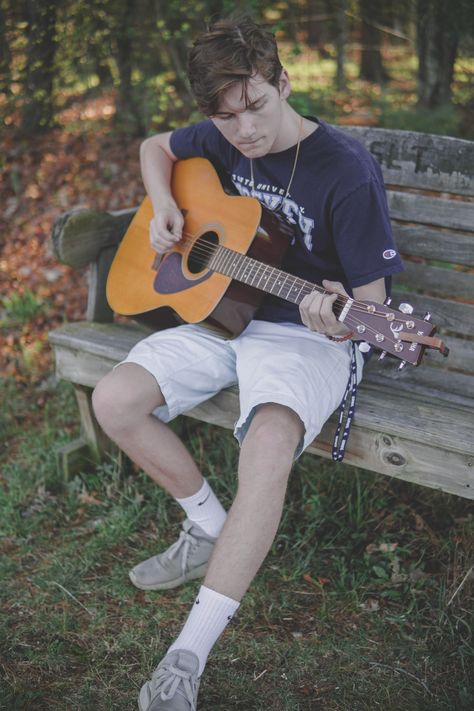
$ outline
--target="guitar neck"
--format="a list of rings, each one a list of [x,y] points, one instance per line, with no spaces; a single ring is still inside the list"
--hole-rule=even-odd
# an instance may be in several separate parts
[[[288,273],[225,247],[219,245],[210,260],[208,265],[210,269],[245,284],[274,295],[292,303],[299,304],[307,294],[316,291],[323,293],[327,293],[323,288],[313,283]],[[343,310],[345,297],[341,296],[334,306],[336,317]]]

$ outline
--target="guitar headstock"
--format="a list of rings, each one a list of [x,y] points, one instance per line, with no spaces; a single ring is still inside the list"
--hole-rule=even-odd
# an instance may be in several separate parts
[[[431,314],[425,314],[424,318],[413,317],[413,308],[408,304],[400,304],[399,309],[390,308],[388,299],[385,304],[369,301],[356,301],[349,298],[345,307],[342,311],[341,318],[346,325],[353,330],[355,340],[363,340],[382,351],[382,358],[387,352],[402,361],[400,368],[409,363],[415,366],[419,365],[426,348],[432,348],[440,351],[444,356],[448,356],[449,350],[441,340],[433,337],[437,329],[431,322]]]

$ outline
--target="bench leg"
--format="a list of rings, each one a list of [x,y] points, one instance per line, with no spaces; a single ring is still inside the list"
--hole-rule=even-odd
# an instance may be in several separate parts
[[[87,387],[75,385],[75,395],[79,410],[81,426],[81,433],[79,438],[59,449],[57,455],[58,466],[66,481],[81,471],[85,471],[102,462],[107,456],[112,454],[116,456],[119,469],[121,470],[124,464],[124,456],[115,445],[103,432],[98,424],[92,409],[92,389]]]

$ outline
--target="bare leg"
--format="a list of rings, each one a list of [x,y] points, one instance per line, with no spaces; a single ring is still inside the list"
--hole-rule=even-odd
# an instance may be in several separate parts
[[[156,482],[175,498],[183,498],[191,496],[199,490],[203,483],[203,478],[192,458],[181,441],[170,428],[151,414],[155,408],[165,404],[164,397],[154,377],[144,368],[136,364],[126,363],[107,374],[98,384],[93,395],[93,405],[97,419],[108,436],[137,464]]]
[[[239,478],[238,491],[214,550],[203,585],[237,601],[240,601],[269,551],[280,521],[288,480],[296,448],[304,432],[302,421],[291,409],[276,404],[270,403],[261,406],[256,413],[241,448],[239,464]]]

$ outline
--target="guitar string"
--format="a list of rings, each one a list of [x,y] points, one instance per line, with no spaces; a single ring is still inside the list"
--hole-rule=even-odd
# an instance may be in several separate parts
[[[325,289],[293,275],[282,272],[282,276],[288,277],[289,275],[293,280],[293,284],[301,285],[299,293],[306,295],[315,291],[329,295],[335,293],[325,290]],[[250,271],[250,275],[262,266],[269,270],[281,271],[276,268],[248,257],[246,255],[236,252],[236,257],[244,257],[256,263],[246,267],[246,271]],[[210,249],[199,248],[196,244],[193,251],[200,256],[208,257],[212,255],[216,247],[215,243],[210,243]],[[367,309],[366,305],[352,298],[354,309],[366,313]],[[342,295],[338,295],[335,301],[336,306],[344,306],[349,298]],[[385,317],[385,312],[375,312],[371,314]],[[201,262],[202,266],[211,268],[207,262]],[[190,240],[184,240],[186,243]]]
[[[363,308],[354,308],[352,305],[350,315],[359,325],[366,327],[364,333],[367,333],[367,330],[375,336],[380,332],[380,329],[376,329],[364,323],[359,319],[356,318],[354,311],[359,311],[367,314],[367,307],[362,304]],[[326,293],[330,293],[314,285],[317,288],[311,288],[311,284],[303,288],[301,288],[299,293],[312,293],[312,291],[317,290]],[[340,300],[343,305],[347,302],[347,297],[342,296],[334,301],[339,307],[341,304],[337,302]],[[394,345],[401,339],[392,338],[388,336],[384,336]],[[370,315],[379,315],[385,318],[385,312],[370,312]],[[213,249],[209,250],[201,250],[201,253],[207,255],[213,253]],[[354,304],[359,304],[362,302],[357,302],[353,300]],[[211,247],[215,248],[215,244],[211,243]],[[239,253],[236,254],[239,256],[246,256]],[[404,321],[397,319],[399,322],[404,323]],[[303,281],[303,285],[305,284],[304,279],[299,281]],[[264,263],[257,263],[258,265]],[[298,278],[294,277],[292,278],[296,279]],[[392,323],[396,320],[394,319]]]
[[[377,342],[376,335],[380,333],[379,330],[365,323],[352,312],[359,311],[367,314],[367,308],[363,303],[353,300],[353,305],[348,315],[355,325],[357,331],[357,325],[364,326],[365,330],[362,334],[358,333],[363,340],[364,335],[370,334],[374,336],[376,343],[372,344],[382,349],[384,342]],[[322,293],[331,293],[314,284],[312,289],[310,283],[292,275],[289,275],[300,282],[303,282],[304,288],[300,289],[300,294],[305,290],[305,295],[311,293],[316,290]],[[200,256],[208,257],[214,253],[216,246],[214,243],[209,242],[209,249],[206,248],[198,250],[196,242],[195,251],[200,251]],[[402,342],[396,338],[385,335],[386,342],[394,347],[396,343]],[[334,302],[337,303],[340,297],[342,304],[346,304],[347,298],[342,295]],[[383,312],[370,312],[371,316],[376,315],[380,315],[385,318],[386,314]],[[261,264],[267,268],[274,269],[274,268],[256,260],[251,260],[257,262],[258,268]],[[194,240],[185,238],[184,242],[192,243]],[[362,305],[364,307],[354,309],[354,304]],[[247,256],[236,252],[237,257]],[[208,262],[203,262],[201,266],[208,266]],[[183,234],[187,234],[192,237],[188,232]],[[405,322],[398,319],[401,323]]]
[[[229,249],[229,252],[234,251],[212,242],[208,242],[202,240],[199,242],[195,241],[193,252],[205,257],[212,256],[217,248]],[[335,292],[329,292],[323,288],[310,283],[305,280],[290,274],[297,284],[303,284],[300,290],[300,294],[304,293],[305,296],[315,291],[328,295]],[[351,309],[365,313],[367,313],[367,306],[362,302],[352,299],[353,303]],[[280,271],[276,268],[258,261],[238,252],[234,253],[239,257],[244,257],[257,263],[257,268],[262,265],[269,269]],[[344,306],[349,298],[343,295],[339,295],[335,301],[336,306]],[[194,236],[189,233],[183,233],[184,237],[182,241],[188,244],[193,244],[194,240]],[[369,312],[372,315],[386,317],[386,313],[382,311]],[[395,316],[392,323],[397,322],[405,325],[405,319]],[[202,267],[209,266],[207,263],[203,262]],[[254,265],[250,265],[250,270],[255,269]],[[282,274],[286,277],[286,272]],[[201,242],[205,244],[200,246]]]
[[[355,308],[355,310],[352,306],[348,315],[356,325],[357,330],[357,325],[364,326],[365,329],[363,333],[367,334],[367,332],[375,337],[376,343],[380,345],[380,342],[377,341],[376,336],[380,333],[380,329],[377,329],[365,323],[356,317],[354,312],[357,311],[367,314],[367,308],[364,304],[363,308]],[[389,336],[385,334],[387,341],[394,346],[398,342],[401,340],[394,337]],[[313,290],[309,284],[305,289],[301,288],[299,294],[305,291],[310,294]],[[381,315],[384,319],[386,315],[384,312],[370,312],[370,315]],[[346,302],[346,297],[341,296],[342,302],[344,305]],[[257,262],[257,270],[259,267],[260,263]],[[358,332],[358,335],[361,335],[362,338],[364,336]],[[244,256],[239,254],[237,252],[238,256]],[[249,271],[252,271],[252,265]],[[331,293],[325,291],[323,293]],[[302,279],[303,285],[305,282]],[[391,323],[392,323],[396,320],[394,319]],[[204,253],[207,255],[205,251]],[[273,267],[269,267],[270,269]]]
[[[352,307],[344,322],[352,328],[357,329],[357,325],[363,326],[365,330],[361,333],[357,333],[361,338],[362,340],[370,335],[373,336],[375,342],[372,344],[382,349],[384,348],[384,342],[389,344],[395,348],[395,344],[401,342],[401,340],[386,334],[384,337],[385,341],[379,342],[376,337],[380,333],[380,329],[377,329],[372,326],[368,325],[354,314]],[[364,307],[364,313],[367,313],[367,309]],[[311,290],[306,293],[311,293]],[[362,311],[362,308],[357,310]],[[373,313],[369,314],[373,316]],[[349,323],[350,320],[353,323]]]

